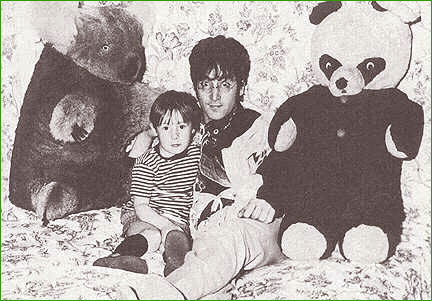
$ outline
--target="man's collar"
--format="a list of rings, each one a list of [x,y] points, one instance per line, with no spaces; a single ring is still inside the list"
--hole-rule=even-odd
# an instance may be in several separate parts
[[[213,120],[204,125],[205,126],[205,130],[209,132],[212,135],[217,135],[219,132],[224,130],[228,128],[231,124],[231,122],[235,115],[236,115],[244,110],[243,106],[239,103],[228,115],[221,119],[217,120]]]

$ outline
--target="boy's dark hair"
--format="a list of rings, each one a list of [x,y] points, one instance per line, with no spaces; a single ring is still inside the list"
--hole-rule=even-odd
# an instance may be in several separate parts
[[[232,38],[227,38],[221,35],[215,37],[211,37],[201,40],[193,48],[189,58],[190,66],[190,74],[195,90],[200,80],[206,79],[206,75],[212,70],[216,70],[219,78],[232,78],[234,75],[239,85],[246,85],[248,79],[250,68],[250,60],[248,52],[241,43]]]
[[[170,112],[170,119],[173,111],[178,111],[182,117],[184,122],[191,122],[193,129],[198,130],[200,123],[202,115],[201,109],[198,106],[196,98],[190,94],[185,92],[181,92],[170,90],[159,95],[156,99],[151,108],[150,115],[150,120],[154,127],[160,126],[167,112]]]

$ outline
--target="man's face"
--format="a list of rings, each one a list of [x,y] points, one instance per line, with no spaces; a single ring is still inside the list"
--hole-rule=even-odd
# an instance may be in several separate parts
[[[231,113],[238,103],[238,99],[244,92],[244,87],[238,84],[235,78],[231,78],[227,79],[223,78],[218,78],[217,70],[212,70],[207,75],[205,79],[198,82],[197,87],[197,97],[203,111],[204,121],[206,123],[213,120],[219,120]]]

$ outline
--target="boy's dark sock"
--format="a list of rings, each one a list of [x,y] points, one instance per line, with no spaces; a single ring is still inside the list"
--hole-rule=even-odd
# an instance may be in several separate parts
[[[117,253],[121,255],[133,256],[140,257],[146,253],[148,249],[148,243],[145,237],[139,234],[135,234],[124,239],[117,247],[114,251],[113,253]]]
[[[134,256],[123,255],[113,256],[112,255],[107,257],[101,258],[97,260],[92,264],[95,266],[99,266],[111,268],[116,269],[120,269],[137,273],[148,274],[148,267],[146,261],[138,257]]]

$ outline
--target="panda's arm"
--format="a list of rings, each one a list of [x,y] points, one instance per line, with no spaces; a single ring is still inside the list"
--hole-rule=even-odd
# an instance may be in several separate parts
[[[389,152],[395,156],[404,159],[410,160],[416,157],[419,150],[420,145],[423,133],[424,119],[423,109],[420,105],[408,99],[408,97],[403,93],[396,90],[392,97],[390,106],[393,108],[390,111],[390,125],[387,130],[386,142]],[[389,148],[395,148],[397,153],[396,155],[394,149],[392,150]],[[402,153],[406,156],[397,156]]]
[[[270,124],[269,129],[268,142],[270,147],[277,152],[284,152],[295,147],[294,145],[301,130],[304,126],[305,120],[307,119],[308,111],[313,110],[319,100],[324,97],[328,97],[328,89],[322,87],[322,86],[314,85],[306,91],[302,93],[289,98],[277,110]]]
[[[299,99],[299,95],[294,97],[290,98],[281,105],[276,112],[270,124],[269,129],[268,140],[270,147],[274,150],[278,152],[282,152],[286,151],[291,148],[295,141],[297,136],[297,123],[301,123],[295,115],[296,109],[298,105]]]
[[[281,105],[275,114],[270,124],[269,129],[268,141],[270,146],[273,150],[264,160],[256,172],[261,175],[263,180],[263,184],[257,192],[257,197],[266,200],[276,211],[275,216],[277,217],[288,211],[297,205],[293,199],[286,197],[299,187],[298,182],[300,178],[298,173],[302,168],[299,167],[302,150],[301,143],[295,143],[297,136],[297,128],[302,128],[304,115],[303,113],[305,105],[311,98],[304,93],[290,98]],[[278,144],[286,147],[284,150],[277,149]]]
[[[286,152],[271,152],[256,172],[262,176],[263,184],[259,189],[257,193],[258,198],[266,200],[275,210],[275,217],[281,216],[285,213],[289,212],[294,208],[301,208],[302,204],[300,203],[304,195],[302,188],[304,183],[302,183],[304,178],[303,173],[305,172],[302,165],[301,154],[296,150]]]

